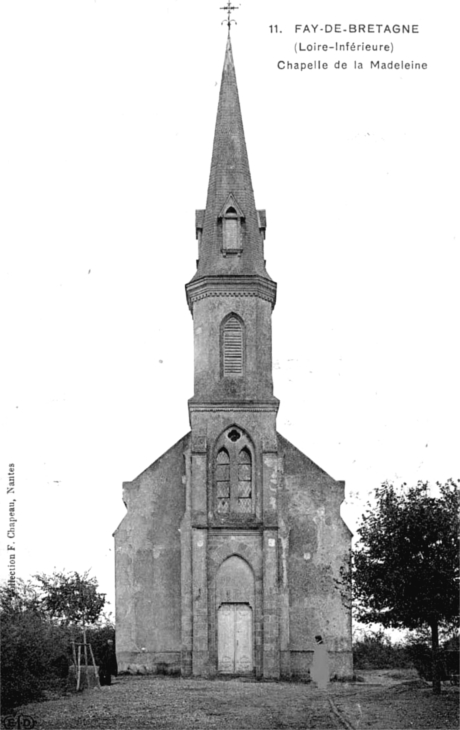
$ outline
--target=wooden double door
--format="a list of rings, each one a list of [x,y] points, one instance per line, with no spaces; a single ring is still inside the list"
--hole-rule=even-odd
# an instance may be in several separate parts
[[[229,603],[220,605],[218,612],[218,671],[223,673],[236,674],[245,674],[253,671],[253,623],[252,610],[248,603]]]

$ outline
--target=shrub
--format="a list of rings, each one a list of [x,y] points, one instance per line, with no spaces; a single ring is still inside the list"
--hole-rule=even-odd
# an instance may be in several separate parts
[[[41,611],[35,594],[30,585],[21,583],[16,591],[9,588],[0,588],[0,609],[1,613],[0,630],[2,650],[2,667],[1,702],[3,708],[7,709],[26,702],[41,699],[45,688],[54,680],[58,680],[67,674],[68,666],[66,633],[62,628],[51,623]]]
[[[94,654],[96,665],[100,665],[103,655],[103,651],[109,639],[113,640],[115,643],[115,628],[110,622],[104,625],[88,628],[86,632],[87,636],[87,641],[91,646]]]
[[[0,632],[2,650],[1,661],[2,668],[1,705],[5,711],[27,702],[43,699],[45,690],[56,690],[66,686],[69,666],[73,662],[71,647],[72,639],[82,642],[82,629],[69,621],[54,616],[43,597],[43,589],[39,586],[18,579],[16,587],[0,586]],[[114,627],[110,624],[102,624],[86,629],[87,641],[91,643],[97,665],[102,650],[108,639],[114,639]],[[91,655],[87,657],[91,664]]]
[[[389,638],[381,631],[374,633],[365,635],[364,637],[353,644],[354,669],[383,669],[404,668],[412,665],[411,659],[405,647],[399,644],[393,644]]]
[[[432,648],[425,643],[421,642],[414,642],[408,646],[407,650],[412,662],[420,677],[429,682],[433,680],[433,673]],[[446,645],[439,650],[439,665],[440,681],[450,680],[458,684],[459,668],[459,654],[458,649],[450,648],[448,641]]]

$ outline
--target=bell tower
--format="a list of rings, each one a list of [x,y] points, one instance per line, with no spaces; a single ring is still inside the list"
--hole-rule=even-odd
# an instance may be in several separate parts
[[[276,298],[276,285],[266,272],[264,256],[266,221],[265,211],[256,210],[243,128],[231,43],[228,38],[219,99],[206,208],[196,211],[196,233],[199,251],[196,274],[186,288],[187,298],[194,322],[195,364],[194,395],[189,404],[192,423],[197,407],[222,404],[227,410],[232,404],[238,407],[258,403],[276,412],[277,402],[273,395],[271,349],[271,314]]]

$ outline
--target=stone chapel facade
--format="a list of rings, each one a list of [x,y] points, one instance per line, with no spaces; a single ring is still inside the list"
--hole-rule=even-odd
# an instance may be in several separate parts
[[[277,287],[266,271],[264,257],[265,211],[256,209],[245,141],[232,52],[229,38],[223,67],[206,208],[195,213],[199,253],[196,273],[185,289],[194,324],[194,396],[188,401],[191,431],[133,481],[123,483],[127,513],[115,533],[117,658],[120,672],[177,672],[183,675],[250,674],[266,678],[307,677],[313,653],[315,634],[323,634],[329,651],[333,675],[352,675],[351,616],[334,581],[348,557],[351,534],[340,515],[345,483],[333,479],[275,430],[279,401],[273,396],[271,318]]]

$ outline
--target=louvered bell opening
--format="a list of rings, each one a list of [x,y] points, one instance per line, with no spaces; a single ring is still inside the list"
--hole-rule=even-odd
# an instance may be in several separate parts
[[[243,375],[243,333],[241,323],[235,318],[230,318],[225,325],[223,335],[223,372],[224,376]]]

